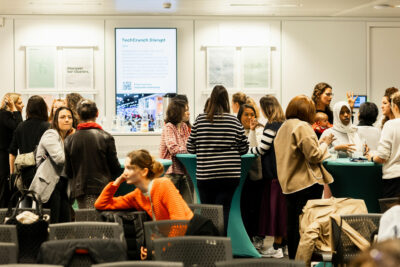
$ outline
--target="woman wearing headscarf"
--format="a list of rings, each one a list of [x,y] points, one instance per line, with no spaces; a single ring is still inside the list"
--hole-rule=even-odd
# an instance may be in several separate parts
[[[333,112],[334,119],[333,123],[333,127],[323,132],[321,139],[332,134],[334,135],[335,139],[332,143],[329,148],[330,152],[337,151],[339,157],[349,157],[352,153],[356,151],[362,153],[363,151],[363,142],[358,134],[357,127],[353,126],[351,120],[351,108],[349,104],[344,101],[340,101],[334,105]]]

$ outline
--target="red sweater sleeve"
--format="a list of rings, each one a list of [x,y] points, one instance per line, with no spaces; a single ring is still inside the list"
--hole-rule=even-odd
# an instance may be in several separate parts
[[[132,192],[125,195],[124,196],[114,197],[114,195],[117,190],[119,186],[114,186],[112,181],[104,188],[94,205],[96,209],[103,210],[129,209],[134,208],[138,210],[142,210],[137,203],[136,198],[138,193],[136,189]]]
[[[170,220],[189,220],[193,217],[193,213],[186,203],[183,199],[179,192],[173,184],[169,179],[164,179],[160,185],[160,199],[162,203],[166,208],[169,214]]]

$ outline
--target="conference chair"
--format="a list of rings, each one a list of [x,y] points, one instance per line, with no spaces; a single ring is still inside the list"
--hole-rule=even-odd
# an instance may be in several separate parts
[[[6,264],[13,263],[17,263],[18,259],[18,248],[16,244],[14,243],[4,242],[0,242],[0,264]]]
[[[350,239],[342,230],[341,225],[338,225],[334,219],[331,219],[332,227],[332,246],[333,251],[335,251],[332,255],[332,263],[336,266],[340,265],[347,264],[361,251]],[[363,214],[361,215],[345,215],[341,216],[341,220],[346,222],[355,230],[361,235],[368,241],[372,244],[374,241],[375,236],[378,232],[381,214]]]
[[[155,256],[155,260],[162,261],[176,261],[183,262],[185,266],[215,266],[215,262],[222,261],[232,260],[232,247],[230,238],[224,237],[202,236],[186,236],[182,237],[166,238],[161,238],[154,240]]]
[[[74,211],[75,213],[75,220],[76,222],[81,221],[102,221],[100,214],[96,209],[79,209]]]
[[[137,267],[135,266],[144,267],[182,267],[184,266],[182,262],[175,262],[155,261],[126,261],[122,262],[106,263],[92,265],[92,267]]]
[[[221,235],[223,235],[224,231],[223,205],[201,204],[188,204],[189,208],[193,211],[193,213],[200,215],[211,220]]]
[[[304,262],[302,261],[298,261],[286,259],[267,259],[263,258],[259,259],[252,258],[249,258],[245,259],[236,259],[228,261],[224,261],[216,262],[215,265],[217,267],[237,267],[241,266],[252,267],[304,267],[306,266]]]
[[[118,223],[102,222],[71,222],[67,223],[49,224],[49,240],[81,239],[87,238],[92,239],[116,239],[121,241],[125,241],[122,228]]]

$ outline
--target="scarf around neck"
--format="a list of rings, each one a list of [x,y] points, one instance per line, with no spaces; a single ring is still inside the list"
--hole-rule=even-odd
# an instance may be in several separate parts
[[[103,130],[102,129],[101,125],[98,124],[94,122],[88,122],[86,123],[79,123],[77,127],[77,130],[90,129],[99,129]]]

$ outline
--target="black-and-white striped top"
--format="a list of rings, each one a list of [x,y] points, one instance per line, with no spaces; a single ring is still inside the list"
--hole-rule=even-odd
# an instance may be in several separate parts
[[[199,180],[226,178],[240,178],[241,170],[241,160],[240,156],[247,153],[249,145],[243,126],[235,116],[227,113],[220,115],[216,115],[212,123],[206,119],[207,114],[203,113],[198,116],[192,128],[190,136],[187,143],[187,152],[197,155],[197,163],[196,178]]]

